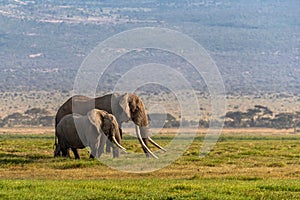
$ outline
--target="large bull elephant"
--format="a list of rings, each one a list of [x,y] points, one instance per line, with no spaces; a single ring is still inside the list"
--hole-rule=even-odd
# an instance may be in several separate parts
[[[151,151],[148,147],[148,142],[149,142],[156,146],[156,147],[164,151],[166,150],[153,141],[148,135],[148,120],[146,112],[144,105],[142,101],[137,95],[133,94],[128,94],[126,93],[122,95],[117,94],[110,94],[100,97],[94,98],[90,98],[85,96],[79,95],[74,96],[68,99],[59,109],[56,115],[55,122],[55,127],[59,122],[63,116],[73,113],[78,113],[84,115],[90,110],[94,108],[107,111],[115,116],[120,128],[122,123],[131,120],[135,123],[136,127],[136,134],[138,139],[141,144],[144,151],[147,157],[150,155],[156,157]],[[59,155],[61,151],[57,150],[55,152],[55,156]],[[72,150],[75,154],[77,150],[73,148]],[[118,153],[113,156],[118,158]],[[120,129],[121,137],[122,135],[122,130]]]
[[[103,152],[101,150],[101,146],[104,146],[103,141],[106,141],[106,136],[115,146],[125,151],[125,148],[120,145],[121,138],[118,125],[116,120],[114,116],[104,111],[96,109],[93,109],[86,114],[88,115],[80,115],[75,113],[66,115],[61,119],[56,128],[57,132],[58,144],[57,144],[62,152],[62,156],[69,156],[68,151],[69,148],[81,149],[89,146],[91,150],[91,158],[95,157],[99,158]],[[81,159],[77,151],[74,155],[76,159]]]

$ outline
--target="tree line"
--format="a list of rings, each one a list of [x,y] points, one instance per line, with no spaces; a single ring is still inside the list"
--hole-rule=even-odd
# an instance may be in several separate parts
[[[245,111],[246,112],[238,111],[230,111],[226,113],[225,118],[225,127],[239,128],[260,127],[271,128],[284,129],[293,128],[297,129],[298,126],[299,128],[300,122],[300,112],[296,112],[292,113],[291,112],[281,113],[277,113],[277,114],[270,110],[268,107],[260,105],[255,105],[254,108],[250,108]]]
[[[46,109],[36,108],[27,109],[24,113],[16,112],[8,115],[2,119],[0,119],[0,127],[12,127],[31,126],[54,126],[54,116],[50,115],[50,114]]]
[[[252,127],[269,128],[285,129],[294,128],[296,133],[299,126],[300,130],[300,111],[292,113],[291,112],[281,113],[276,114],[267,107],[260,105],[256,105],[252,108],[248,108],[245,112],[241,111],[229,111],[223,116],[224,122],[224,127],[231,128],[250,128]],[[0,127],[6,127],[29,126],[54,126],[54,116],[49,113],[46,109],[36,108],[27,109],[24,113],[16,112],[9,115],[0,120]],[[150,123],[155,124],[155,123],[162,124],[161,120],[165,120],[163,124],[165,128],[177,127],[182,126],[187,126],[191,123],[195,125],[198,123],[199,127],[205,128],[209,127],[209,121],[201,119],[197,122],[193,121],[189,121],[185,119],[179,120],[170,114],[168,112],[165,116],[159,116],[159,114],[150,114],[149,119]],[[151,118],[153,119],[151,123]]]
[[[294,128],[294,132],[300,131],[300,110],[293,113],[289,112],[275,113],[270,109],[266,106],[256,105],[252,108],[250,108],[245,111],[228,111],[222,118],[224,121],[224,128],[266,128],[287,129]],[[201,128],[208,128],[210,124],[210,121],[202,119],[198,121],[190,121],[183,119],[180,121],[168,113],[164,125],[165,128],[177,127],[182,126],[189,126],[190,124],[197,125]],[[165,117],[157,117],[157,119],[162,119]],[[222,123],[218,121],[214,123]]]

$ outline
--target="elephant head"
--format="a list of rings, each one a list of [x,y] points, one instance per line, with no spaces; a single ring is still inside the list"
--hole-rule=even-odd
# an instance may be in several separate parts
[[[146,113],[145,107],[142,101],[138,96],[134,94],[130,94],[128,100],[130,110],[131,118],[136,125],[140,127],[147,127],[148,125],[148,117]]]
[[[126,93],[122,95],[114,94],[113,93],[111,100],[112,113],[116,116],[118,123],[120,124],[124,122],[129,122],[127,121],[132,120],[137,126],[142,127],[147,127],[148,125],[148,118],[146,112],[145,107],[142,101],[137,95],[133,94],[128,94]]]
[[[126,94],[120,95],[118,96],[114,94],[112,97],[112,112],[116,117],[119,124],[120,126],[122,122],[126,122],[130,120],[131,120],[135,123],[136,127],[136,134],[141,144],[143,149],[147,156],[152,155],[152,156],[157,158],[150,150],[148,147],[148,141],[160,149],[164,151],[167,151],[151,139],[148,135],[149,130],[148,125],[148,117],[146,112],[145,107],[142,101],[137,95],[133,94],[129,94],[125,93]]]
[[[109,140],[119,148],[124,151],[126,151],[126,149],[120,145],[121,141],[121,137],[117,121],[115,117],[111,114],[110,114],[105,111],[96,109],[93,109],[87,113],[87,116],[89,121],[97,130],[97,131],[99,134],[103,133]]]

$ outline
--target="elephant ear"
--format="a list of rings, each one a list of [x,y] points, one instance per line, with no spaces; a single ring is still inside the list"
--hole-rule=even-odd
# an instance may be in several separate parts
[[[102,111],[97,109],[93,109],[87,113],[87,116],[91,124],[96,128],[98,133],[100,134],[101,132],[102,123],[105,115],[108,114],[104,111]]]
[[[120,120],[121,122],[125,122],[130,120],[131,118],[131,114],[129,105],[130,97],[129,99],[129,94],[126,93],[124,94],[119,97],[119,101],[118,103],[122,110],[120,114],[121,119]]]

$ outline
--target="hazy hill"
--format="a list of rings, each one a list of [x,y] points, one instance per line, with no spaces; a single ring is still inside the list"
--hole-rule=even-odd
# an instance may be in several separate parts
[[[149,26],[164,27],[180,31],[190,36],[201,44],[210,54],[217,64],[223,77],[227,93],[243,94],[254,93],[277,92],[300,93],[300,68],[299,63],[300,49],[300,4],[298,0],[279,1],[275,0],[256,1],[236,0],[218,0],[154,1],[89,1],[37,1],[5,0],[0,2],[0,91],[54,90],[67,91],[72,90],[74,78],[80,65],[84,59],[98,43],[115,34],[131,28]],[[149,61],[153,60],[164,61],[163,54],[156,52],[140,56],[136,53],[139,60],[129,60],[126,65],[120,61],[115,63],[115,69],[125,68],[135,63],[142,63],[144,58]],[[205,84],[194,77],[190,70],[184,70],[179,71],[189,78],[193,85],[200,90],[205,90]],[[108,86],[119,78],[120,72],[111,70],[107,80],[103,87]],[[168,63],[178,69],[179,60],[169,58]]]

